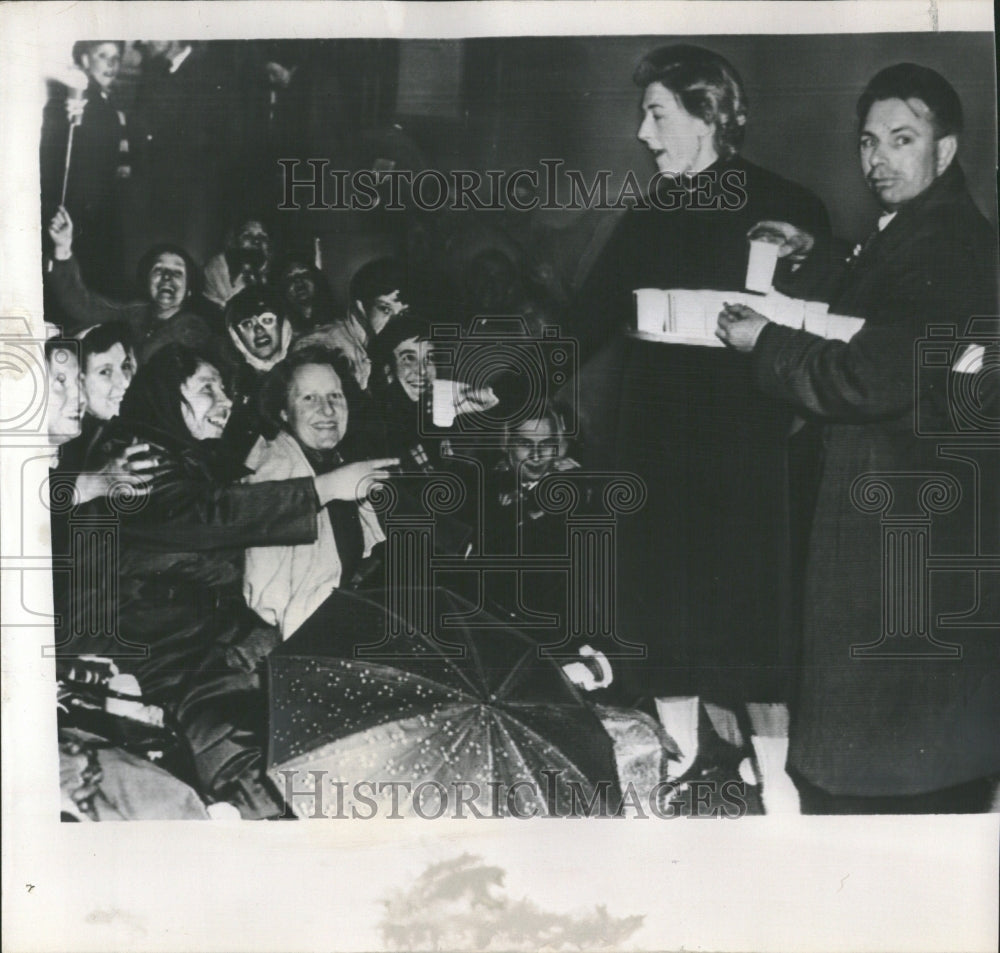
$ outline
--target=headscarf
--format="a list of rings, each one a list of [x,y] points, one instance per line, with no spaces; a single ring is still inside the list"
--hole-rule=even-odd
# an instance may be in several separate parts
[[[119,415],[119,432],[150,439],[170,449],[201,451],[198,456],[209,456],[216,441],[196,439],[191,433],[182,414],[181,386],[194,375],[200,365],[207,364],[218,367],[217,358],[180,344],[170,344],[157,351],[151,359],[138,370],[122,400]]]
[[[247,288],[233,296],[227,304],[225,312],[225,322],[231,339],[237,351],[248,365],[260,373],[269,371],[286,357],[292,339],[293,331],[284,302],[277,294],[266,289]],[[279,348],[273,357],[265,361],[258,358],[246,347],[237,330],[237,325],[246,318],[254,317],[267,312],[274,314],[280,328]]]

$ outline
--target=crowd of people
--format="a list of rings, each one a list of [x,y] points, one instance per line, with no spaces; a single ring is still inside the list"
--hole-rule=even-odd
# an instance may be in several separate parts
[[[268,657],[343,591],[385,588],[389,561],[386,512],[375,505],[380,485],[416,494],[411,480],[445,474],[463,486],[464,498],[435,536],[437,553],[459,560],[484,553],[563,556],[566,520],[547,511],[538,489],[546,478],[610,465],[638,471],[651,489],[653,511],[632,529],[628,558],[660,564],[688,638],[722,651],[710,634],[722,608],[761,623],[790,615],[802,629],[801,685],[792,696],[791,770],[816,810],[920,810],[920,798],[955,789],[945,809],[982,809],[1000,764],[996,737],[985,737],[998,697],[995,641],[970,634],[960,666],[901,658],[858,664],[850,647],[877,639],[882,612],[880,526],[851,503],[852,484],[863,472],[934,468],[911,425],[914,399],[945,416],[947,396],[915,382],[912,354],[928,323],[996,313],[995,235],[966,192],[956,156],[962,108],[948,82],[930,69],[903,63],[878,73],[858,102],[862,172],[886,214],[848,267],[837,257],[826,210],[816,195],[740,157],[747,111],[740,74],[720,56],[690,45],[661,48],[643,59],[634,79],[643,94],[640,138],[655,158],[661,185],[710,171],[738,171],[748,200],[741,209],[628,211],[574,299],[499,245],[461,250],[462,267],[432,270],[402,256],[376,257],[353,271],[343,309],[314,256],[271,230],[265,216],[234,217],[220,249],[200,266],[178,239],[200,225],[227,116],[170,129],[156,105],[180,94],[171,85],[208,83],[203,51],[183,42],[147,44],[137,108],[153,219],[164,236],[139,259],[134,295],[127,296],[114,209],[115,182],[132,175],[131,124],[113,105],[121,42],[77,43],[73,56],[91,81],[85,101],[47,109],[46,128],[76,124],[68,187],[57,200],[43,188],[47,246],[46,295],[61,328],[45,347],[50,370],[49,433],[60,450],[51,488],[68,492],[73,506],[53,507],[53,552],[73,553],[71,578],[54,580],[64,682],[75,682],[94,656],[138,685],[140,702],[164,713],[178,747],[169,771],[144,763],[140,785],[150,804],[130,816],[197,816],[222,804],[249,818],[281,817],[287,806],[265,771]],[[619,332],[631,315],[631,291],[645,287],[742,288],[747,237],[764,223],[780,245],[777,283],[789,294],[827,298],[833,311],[865,318],[865,327],[848,343],[778,326],[747,308],[728,308],[718,319],[725,351],[693,420],[673,409],[656,435],[621,402],[691,383],[704,357],[678,347],[668,369]],[[441,380],[442,327],[466,328],[483,315],[517,316],[511,348],[556,327],[581,341],[580,405],[566,406],[555,392],[530,398],[516,368],[502,362],[482,380]],[[512,627],[566,605],[550,579],[490,595],[487,609]],[[69,816],[94,817],[94,766],[79,754],[87,738],[63,740],[64,763],[90,764],[64,805]],[[114,517],[114,554],[69,542],[79,517]],[[793,470],[792,491],[772,468],[820,430],[824,454]],[[273,105],[306,71],[272,58],[262,67]],[[674,642],[651,630],[638,633],[653,657],[646,675],[670,668]],[[606,680],[607,660],[590,651],[565,669],[580,684]],[[642,706],[667,688],[625,671],[626,704]],[[200,182],[179,181],[178,149],[206,156]],[[643,460],[628,459],[628,432],[639,428],[652,448]],[[67,140],[43,136],[43,175]],[[980,606],[996,605],[986,579],[976,593]],[[761,512],[780,513],[780,526],[762,526]],[[805,578],[794,568],[809,539]],[[719,453],[746,469],[719,466]],[[704,440],[705,454],[681,450]],[[483,592],[463,594],[482,607]]]

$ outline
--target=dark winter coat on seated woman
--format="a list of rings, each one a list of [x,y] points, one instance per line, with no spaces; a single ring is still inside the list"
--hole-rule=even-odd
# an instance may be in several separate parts
[[[161,350],[138,372],[124,399],[109,442],[127,446],[136,440],[151,446],[159,461],[146,495],[131,506],[117,505],[117,542],[116,577],[91,593],[91,600],[118,594],[110,608],[116,615],[116,661],[120,669],[137,676],[145,698],[174,714],[190,744],[198,773],[209,796],[236,802],[246,816],[275,813],[274,804],[256,788],[265,705],[253,670],[261,645],[275,645],[278,635],[247,608],[242,596],[243,551],[250,546],[303,544],[316,540],[317,483],[311,477],[246,485],[237,480],[243,472],[218,452],[218,443],[231,407],[218,369],[195,351],[174,344]],[[95,650],[107,654],[107,638]],[[89,648],[74,640],[74,652]],[[79,607],[93,615],[94,604]]]

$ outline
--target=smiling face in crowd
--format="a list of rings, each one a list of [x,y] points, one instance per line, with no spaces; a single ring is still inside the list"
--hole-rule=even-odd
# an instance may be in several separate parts
[[[282,328],[282,323],[272,311],[265,311],[258,315],[249,316],[236,324],[236,331],[242,343],[251,354],[259,360],[264,361],[270,360],[276,356],[281,346]]]
[[[108,420],[118,415],[121,401],[133,378],[136,366],[135,356],[120,343],[115,343],[108,351],[101,354],[92,354],[87,357],[85,369],[81,376],[88,412],[99,419]]]
[[[553,421],[547,418],[525,420],[508,434],[505,442],[509,465],[517,471],[520,483],[532,483],[538,481],[552,470],[557,460],[565,455],[567,448],[566,440],[554,425]]]
[[[688,113],[674,93],[658,82],[647,85],[642,102],[643,119],[636,136],[652,152],[660,173],[675,176],[685,173],[693,174],[709,166],[717,157],[714,143],[715,127]]]
[[[328,450],[335,448],[345,436],[348,422],[348,406],[340,377],[331,366],[323,364],[305,364],[296,368],[291,379],[286,407],[281,414],[291,433],[305,446],[311,449]]]
[[[181,385],[181,408],[184,421],[191,435],[197,440],[212,439],[221,437],[232,408],[232,404],[225,391],[220,373],[214,366],[202,362],[191,377]]]
[[[111,87],[119,74],[121,63],[121,56],[117,44],[110,42],[105,42],[93,46],[80,56],[80,62],[83,69],[92,80],[105,92]]]
[[[180,255],[170,252],[162,252],[154,261],[149,273],[148,282],[148,293],[159,318],[166,319],[179,311],[187,295],[188,280],[186,263]]]
[[[48,360],[47,419],[48,433],[53,444],[61,444],[67,442],[80,434],[83,411],[83,404],[78,359],[75,353],[68,349],[58,349],[53,351]]]
[[[893,211],[924,192],[938,176],[944,172],[954,157],[958,142],[953,135],[936,139],[930,110],[920,99],[912,98],[905,101],[898,99],[876,100],[868,111],[860,136],[859,148],[862,167],[868,186],[886,210]]]
[[[410,338],[399,343],[393,350],[393,375],[411,401],[416,401],[429,390],[436,376],[431,341]]]

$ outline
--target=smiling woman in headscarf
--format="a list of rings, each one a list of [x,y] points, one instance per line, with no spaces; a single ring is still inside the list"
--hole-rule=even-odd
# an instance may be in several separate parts
[[[161,464],[152,475],[145,500],[117,512],[117,605],[116,654],[123,651],[122,643],[145,648],[116,660],[120,668],[137,676],[145,699],[159,705],[175,717],[190,746],[204,797],[234,802],[245,817],[273,816],[282,812],[280,797],[268,788],[261,773],[264,702],[255,668],[279,634],[246,607],[242,594],[243,551],[250,546],[306,544],[316,539],[318,509],[334,498],[346,498],[354,490],[328,475],[245,485],[235,479],[245,471],[235,469],[218,447],[232,406],[212,356],[173,344],[159,351],[137,374],[123,400],[111,443],[128,445],[137,439],[151,446]],[[109,652],[107,636],[99,648],[73,639],[72,651]]]

